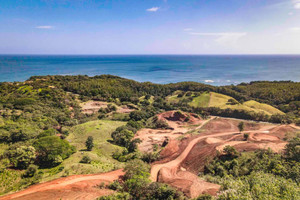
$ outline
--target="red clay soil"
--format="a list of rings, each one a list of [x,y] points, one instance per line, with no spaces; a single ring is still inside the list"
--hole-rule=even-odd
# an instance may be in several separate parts
[[[217,117],[209,122],[204,126],[203,125],[204,132],[200,134],[204,134],[208,135],[213,133],[228,132],[232,132],[234,131],[239,132],[238,125],[241,121],[241,120],[232,119],[228,118],[221,118]],[[252,123],[254,122],[243,121],[245,126],[244,129],[246,131],[254,130],[258,130],[265,126],[269,125],[268,124]]]
[[[246,130],[242,132],[249,134],[249,141],[245,141],[243,134],[240,134],[237,126],[240,121],[229,119],[218,118],[208,121],[203,127],[204,130],[197,136],[189,137],[184,140],[183,139],[184,145],[180,146],[180,141],[175,142],[171,141],[162,152],[162,160],[153,164],[151,170],[151,180],[156,181],[165,182],[182,191],[188,196],[193,198],[202,193],[210,193],[207,191],[214,191],[210,194],[215,194],[220,187],[213,184],[211,184],[199,179],[196,174],[204,169],[204,165],[215,157],[219,150],[222,154],[223,148],[227,145],[234,146],[239,151],[253,151],[259,149],[265,149],[270,148],[275,152],[279,153],[284,149],[286,142],[282,140],[271,132],[276,125],[264,123],[260,123],[256,125],[252,122],[244,121]],[[194,187],[196,185],[199,187]]]
[[[204,169],[205,164],[213,160],[217,153],[216,147],[218,143],[208,144],[207,143],[205,140],[202,140],[195,145],[187,156],[181,164],[182,167],[191,172],[195,174],[198,174],[199,171],[203,171]]]
[[[298,130],[296,128],[290,125],[280,125],[282,126],[278,126],[270,130],[270,133],[275,136],[279,137],[280,139],[284,139],[287,133],[294,133]]]
[[[139,150],[142,152],[152,152],[153,150],[153,145],[156,145],[155,144],[161,147],[165,140],[170,140],[175,139],[187,132],[196,127],[190,127],[193,126],[201,126],[205,121],[201,120],[196,114],[186,113],[175,111],[169,111],[157,115],[158,119],[161,120],[165,121],[171,129],[153,129],[145,128],[138,131],[135,137],[136,138],[141,139],[142,141],[138,146]]]
[[[87,200],[94,199],[100,196],[110,195],[114,191],[110,190],[97,188],[99,187],[96,186],[102,183],[108,184],[116,180],[121,176],[125,174],[122,169],[114,171],[100,174],[84,175],[75,175],[63,178],[61,178],[51,181],[34,185],[24,190],[8,195],[0,197],[0,200],[8,200],[12,199],[19,200],[57,200],[61,199],[66,200],[80,199]]]
[[[179,111],[166,111],[168,112],[161,113],[157,115],[159,120],[175,121],[179,123],[181,122],[182,123],[195,124],[199,123],[199,119],[200,121],[201,119],[198,115],[191,113],[186,113]]]
[[[192,113],[188,113],[176,111],[166,111],[168,112],[161,113],[157,115],[158,119],[161,120],[166,121],[171,128],[176,129],[177,129],[178,132],[186,132],[187,130],[187,128],[184,129],[184,127],[188,127],[186,126],[201,124],[202,121],[200,117],[198,117],[198,115]]]
[[[160,153],[160,157],[159,161],[157,161],[153,164],[160,164],[168,162],[177,158],[184,150],[192,139],[193,138],[189,137],[181,140],[171,140],[168,144]]]
[[[200,179],[199,178],[198,176],[190,172],[186,171],[182,167],[180,171],[177,171],[177,169],[163,168],[159,171],[158,177],[158,181],[161,182],[169,184],[183,192],[189,197],[197,197],[202,194],[207,194],[216,195],[220,188],[220,185],[210,183]]]

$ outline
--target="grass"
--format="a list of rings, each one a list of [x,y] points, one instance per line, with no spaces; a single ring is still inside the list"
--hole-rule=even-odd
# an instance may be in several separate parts
[[[229,99],[233,99],[229,96],[213,92],[210,93],[211,99],[210,97],[209,107],[218,107],[222,108],[225,104],[226,105]]]
[[[199,96],[194,98],[193,101],[189,103],[190,106],[197,107],[207,107],[209,106],[210,98],[210,93],[206,92],[204,93],[203,93]]]
[[[111,133],[118,127],[126,124],[126,122],[107,120],[96,120],[75,126],[69,129],[69,135],[66,139],[77,148],[78,151],[65,160],[59,165],[53,168],[47,169],[39,169],[37,173],[41,176],[23,179],[21,177],[25,170],[18,170],[6,169],[2,172],[0,172],[0,195],[3,194],[19,190],[35,182],[43,182],[70,175],[77,174],[88,174],[105,172],[124,167],[123,164],[112,158],[112,153],[118,149],[122,149],[121,147],[114,145],[107,141],[111,139]],[[85,151],[85,142],[88,136],[93,136],[95,145],[92,151]],[[88,155],[92,160],[91,164],[86,164],[80,163],[80,161],[84,155]],[[0,144],[0,152],[4,152],[8,145]]]
[[[115,121],[107,120],[96,120],[92,121],[72,127],[69,131],[70,133],[66,139],[77,148],[77,152],[73,154],[57,167],[43,170],[44,176],[43,174],[42,182],[52,180],[59,177],[77,174],[87,174],[100,173],[105,172],[124,167],[123,164],[112,158],[112,153],[118,149],[122,149],[121,147],[114,145],[108,141],[112,139],[110,134],[118,127],[126,124],[126,122]],[[86,151],[85,142],[88,136],[92,136],[94,140],[94,148],[90,151]],[[80,161],[84,155],[89,156],[92,160],[91,164],[80,163]]]
[[[91,121],[74,127],[70,129],[70,135],[66,139],[73,145],[77,148],[78,152],[74,154],[64,161],[64,165],[66,170],[70,169],[74,174],[96,173],[110,171],[117,168],[123,167],[122,163],[115,160],[111,156],[113,152],[121,148],[121,147],[114,145],[108,141],[112,139],[110,134],[118,127],[126,124],[126,122],[115,121],[107,120],[97,120],[95,121]],[[88,136],[92,136],[94,140],[94,148],[90,151],[85,151],[85,142]],[[92,160],[92,164],[84,164],[78,163],[84,155],[88,155]]]
[[[244,102],[243,106],[244,105],[245,105],[254,109],[261,110],[265,112],[267,112],[272,115],[275,114],[283,114],[281,115],[285,114],[283,112],[279,110],[274,107],[267,104],[257,102],[253,100],[249,100],[251,101]]]
[[[21,188],[21,184],[20,182],[22,181],[21,174],[22,176],[22,171],[17,170],[5,169],[4,171],[0,173],[0,181],[1,185],[0,190],[0,195],[7,193],[7,192],[19,190]]]
[[[193,107],[217,107],[223,109],[227,109],[227,108],[235,110],[244,110],[250,112],[260,113],[263,112],[263,113],[268,115],[279,114],[283,115],[284,113],[276,108],[269,105],[257,102],[252,100],[250,101],[244,102],[243,104],[237,103],[239,104],[232,105],[228,103],[228,100],[233,98],[229,96],[213,92],[205,92],[198,96],[197,97],[193,96],[193,99],[188,104]],[[176,91],[172,95],[167,97],[167,101],[170,103],[177,103],[183,100],[187,100],[189,98],[185,96],[181,97],[177,96],[180,91]]]

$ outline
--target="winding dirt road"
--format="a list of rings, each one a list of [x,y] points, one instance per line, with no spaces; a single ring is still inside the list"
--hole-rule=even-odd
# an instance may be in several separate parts
[[[94,199],[100,196],[112,194],[112,190],[96,188],[96,186],[102,183],[107,184],[116,180],[121,176],[125,174],[122,169],[118,170],[100,174],[82,175],[75,175],[63,178],[61,178],[51,181],[34,185],[24,190],[15,193],[0,197],[0,200],[8,200],[12,199],[27,200],[31,200],[36,199],[41,200],[77,199],[85,199],[87,200]]]
[[[170,170],[176,170],[185,159],[192,149],[197,143],[203,139],[208,138],[224,136],[238,134],[240,134],[235,131],[233,132],[224,132],[208,135],[198,137],[191,141],[183,152],[175,159],[171,161],[166,163],[153,165],[151,168],[151,175],[150,177],[152,181],[157,181],[158,174],[161,169],[163,168],[167,168]],[[249,133],[253,132],[260,133],[266,133],[266,131],[271,127],[264,127],[259,130],[252,131],[254,130],[247,131],[243,131],[243,133]],[[204,124],[203,122],[203,125],[198,127],[199,128],[201,128]],[[207,122],[211,120],[207,120]]]

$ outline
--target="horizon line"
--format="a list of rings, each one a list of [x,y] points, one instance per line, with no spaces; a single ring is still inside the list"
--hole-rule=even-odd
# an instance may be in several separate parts
[[[50,54],[26,54],[22,54],[15,53],[1,54],[0,52],[0,56],[261,56],[300,56],[300,52],[299,54]]]

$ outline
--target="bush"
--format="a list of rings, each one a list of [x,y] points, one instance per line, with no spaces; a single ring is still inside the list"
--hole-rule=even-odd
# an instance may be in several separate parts
[[[244,139],[247,141],[249,137],[249,134],[248,133],[244,133]]]
[[[80,161],[80,163],[90,164],[92,160],[91,159],[89,156],[86,155],[84,156],[83,157]]]
[[[226,155],[227,156],[231,158],[234,158],[238,156],[239,154],[235,148],[229,145],[228,145],[226,146],[225,146],[223,150]]]
[[[136,176],[141,176],[145,178],[148,178],[150,175],[149,170],[150,172],[150,166],[144,162],[140,160],[136,159],[136,160],[129,161],[124,169],[125,173],[124,178],[125,180],[133,178],[133,176],[138,175]]]
[[[21,146],[16,148],[15,149],[13,145],[6,153],[6,155],[9,159],[11,164],[16,168],[21,169],[26,169],[30,164],[34,163],[34,162],[36,158],[36,152],[34,147],[30,146]]]
[[[92,136],[88,136],[88,137],[85,144],[86,144],[86,147],[88,151],[91,151],[94,146],[93,139],[93,137]]]
[[[212,200],[213,198],[211,195],[207,194],[203,194],[201,195],[194,200]]]
[[[284,151],[286,158],[287,158],[291,160],[293,160],[297,162],[300,162],[300,138],[298,137],[294,137],[294,138],[290,140],[288,144],[287,144],[285,148],[285,153]]]
[[[24,173],[23,176],[26,177],[33,177],[37,171],[38,170],[38,166],[34,165],[30,165]]]

